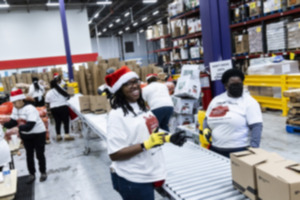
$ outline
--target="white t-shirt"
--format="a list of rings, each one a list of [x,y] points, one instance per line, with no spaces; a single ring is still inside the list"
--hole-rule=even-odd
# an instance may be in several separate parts
[[[151,110],[152,110],[163,107],[172,107],[174,106],[171,98],[169,94],[169,91],[166,85],[158,82],[152,82],[144,88],[142,90],[142,94],[143,98],[148,104]]]
[[[261,112],[260,107],[256,100],[247,93],[243,93],[242,97],[238,98],[232,98],[227,95],[227,92],[224,92],[212,100],[206,112],[207,122],[212,131],[212,145],[221,148],[236,148],[250,146],[249,133],[249,127],[247,126],[257,123],[262,123],[262,116]]]
[[[5,139],[4,138],[4,134],[2,125],[0,123],[0,167],[3,166],[11,161],[10,150],[10,149]]]
[[[108,154],[112,154],[126,147],[142,143],[149,138],[150,135],[159,125],[157,120],[151,111],[145,112],[140,110],[137,103],[130,104],[133,108],[137,116],[135,116],[130,112],[125,117],[121,108],[111,110],[109,114],[107,129],[107,140]],[[156,147],[140,153],[126,160],[120,161],[113,161],[111,166],[116,172],[120,176],[130,181],[140,183],[149,183],[165,179],[166,176],[164,159],[161,147]]]
[[[55,89],[51,89],[51,90],[47,92],[45,99],[45,102],[50,104],[50,108],[54,108],[63,106],[68,105],[67,100],[67,98],[62,95]]]
[[[25,134],[36,134],[41,133],[46,131],[45,125],[44,124],[39,115],[39,113],[35,107],[31,105],[26,105],[20,109],[16,109],[14,106],[13,109],[11,117],[14,120],[19,121],[19,120],[27,122],[36,122],[36,123],[32,129],[28,132],[23,131],[22,133]]]
[[[34,84],[31,84],[29,88],[28,96],[30,96],[34,98],[42,97],[44,95],[45,91],[44,87],[43,86],[39,84],[40,89],[37,91],[35,89]]]

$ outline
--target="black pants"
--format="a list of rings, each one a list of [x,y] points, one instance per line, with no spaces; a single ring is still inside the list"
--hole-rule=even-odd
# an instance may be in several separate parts
[[[42,98],[39,102],[38,97],[33,98],[35,99],[35,107],[40,107],[45,106],[44,96],[43,98],[42,96]]]
[[[69,111],[68,106],[62,106],[60,107],[53,108],[52,107],[51,112],[55,121],[55,126],[57,135],[60,135],[61,133],[61,126],[62,122],[64,125],[64,129],[65,133],[69,133]]]
[[[45,140],[46,132],[42,132],[44,133],[34,134],[20,134],[21,138],[23,141],[26,152],[27,166],[28,169],[30,174],[33,175],[35,174],[36,170],[35,171],[34,152],[35,152],[38,160],[39,166],[39,171],[42,173],[46,173],[46,161],[44,153],[45,151]]]
[[[233,148],[222,148],[214,147],[213,144],[210,148],[210,150],[222,155],[228,158],[230,158],[230,153],[238,152],[247,150],[248,148],[249,147]]]

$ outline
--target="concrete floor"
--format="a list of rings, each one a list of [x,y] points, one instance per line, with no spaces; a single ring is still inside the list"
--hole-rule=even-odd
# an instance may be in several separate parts
[[[91,141],[91,146],[92,152],[87,156],[83,155],[84,140],[76,134],[76,140],[71,142],[62,142],[58,143],[54,142],[46,146],[46,151],[48,178],[46,182],[41,183],[38,181],[39,173],[37,173],[37,179],[35,182],[35,200],[117,200],[121,200],[119,194],[113,190],[110,177],[109,170],[110,161],[107,154],[105,143],[98,140]],[[284,157],[295,161],[300,162],[300,135],[287,134],[285,131],[285,117],[281,117],[279,112],[269,112],[263,114],[264,126],[261,144],[262,148],[272,152],[276,152]],[[24,149],[21,149],[21,156],[14,156],[15,165],[18,171],[18,176],[27,175],[25,155]],[[158,194],[156,194],[156,200],[164,199]]]

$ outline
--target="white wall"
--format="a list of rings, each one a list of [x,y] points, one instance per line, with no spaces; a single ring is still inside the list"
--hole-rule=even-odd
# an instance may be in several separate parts
[[[29,14],[26,9],[8,12],[0,12],[0,60],[8,60],[32,58],[60,56],[65,55],[65,51],[62,27],[60,17],[59,9],[44,11],[46,10],[31,10]],[[92,53],[87,14],[87,10],[74,9],[65,11],[66,12],[71,53],[72,55],[77,54]]]
[[[123,42],[124,58],[125,60],[136,59],[141,59],[142,61],[141,65],[144,66],[144,65],[148,65],[147,56],[147,51],[145,33],[138,33],[139,37],[138,39],[137,33],[132,33],[134,34],[124,34],[123,37]],[[99,56],[102,56],[103,59],[106,59],[118,57],[122,58],[120,39],[121,38],[113,36],[111,37],[102,37],[98,38],[99,40],[99,52],[98,50],[96,38],[92,38],[92,46],[93,52],[98,52]],[[130,42],[131,40],[134,44],[134,52],[132,53],[125,53],[125,42]]]
[[[102,56],[103,59],[107,59],[112,58],[121,57],[120,52],[121,48],[120,45],[119,38],[118,38],[114,36],[110,37],[100,37],[98,38],[99,42],[99,50],[98,47],[96,38],[93,38],[91,39],[92,43],[92,48],[93,52],[98,52],[99,56]]]

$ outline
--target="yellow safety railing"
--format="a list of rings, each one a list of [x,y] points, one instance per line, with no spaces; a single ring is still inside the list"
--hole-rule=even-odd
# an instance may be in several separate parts
[[[287,98],[283,96],[283,92],[289,89],[290,88],[300,88],[300,75],[246,75],[245,78],[244,85],[252,86],[269,87],[280,87],[281,89],[281,98],[277,98],[262,96],[253,96],[261,105],[263,107],[282,110],[282,114],[283,116],[287,116],[288,112],[288,104],[289,98]]]

